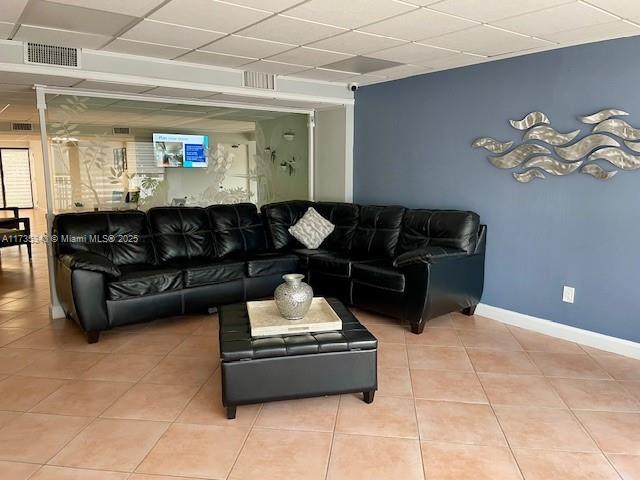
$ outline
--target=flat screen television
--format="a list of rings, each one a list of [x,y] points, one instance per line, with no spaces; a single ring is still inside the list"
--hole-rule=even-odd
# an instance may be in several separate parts
[[[164,133],[153,133],[153,144],[156,163],[158,167],[204,168],[208,166],[207,152],[208,146],[208,136],[203,135],[170,134]]]

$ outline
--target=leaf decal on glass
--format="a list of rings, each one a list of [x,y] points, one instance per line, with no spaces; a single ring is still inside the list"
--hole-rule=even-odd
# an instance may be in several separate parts
[[[551,152],[545,147],[535,144],[522,144],[510,151],[510,152],[500,156],[487,157],[491,164],[498,168],[506,169],[516,167],[529,157],[533,155],[550,154]]]
[[[640,130],[633,127],[625,121],[621,119],[609,119],[600,123],[593,128],[593,132],[604,132],[613,134],[625,140],[640,140]]]
[[[617,174],[617,171],[607,171],[605,170],[597,164],[593,163],[584,165],[581,169],[581,172],[592,176],[597,179],[602,180],[607,180],[611,178]]]
[[[609,136],[601,134],[590,134],[571,145],[564,147],[555,147],[555,152],[564,159],[570,161],[575,161],[584,157],[597,148],[609,146],[617,147],[620,146],[619,142]]]
[[[597,160],[604,160],[621,169],[626,170],[635,170],[640,168],[640,157],[628,153],[618,148],[603,148],[589,155],[588,160],[592,161]]]
[[[504,142],[500,142],[490,137],[482,137],[477,139],[472,143],[472,147],[477,148],[484,148],[489,151],[493,153],[502,153],[509,149],[513,145],[513,141]]]
[[[557,132],[553,127],[546,125],[541,125],[532,128],[526,132],[523,138],[525,140],[538,140],[554,146],[557,146],[566,144],[573,140],[580,132],[580,130],[576,130],[565,134]]]
[[[578,117],[581,122],[587,124],[596,124],[615,116],[625,116],[630,115],[626,112],[621,110],[615,109],[605,109],[590,115]]]
[[[542,112],[536,111],[528,114],[521,120],[509,120],[510,125],[517,129],[521,130],[525,130],[535,125],[542,124],[549,124],[550,122],[547,116]]]
[[[528,168],[537,167],[551,174],[560,176],[572,173],[579,168],[582,163],[582,161],[567,163],[560,161],[550,156],[536,156],[527,161],[523,164],[523,168]]]
[[[545,177],[542,171],[535,169],[530,169],[525,171],[521,173],[513,172],[513,176],[515,180],[521,183],[528,183],[537,178],[544,179]]]

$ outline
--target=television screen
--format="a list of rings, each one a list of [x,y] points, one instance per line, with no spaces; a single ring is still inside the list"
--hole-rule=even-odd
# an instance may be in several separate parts
[[[194,135],[176,134],[154,133],[153,136],[154,152],[157,166],[162,167],[183,167],[188,168],[203,167],[207,167],[208,163],[207,157],[208,141],[208,136],[204,135]]]

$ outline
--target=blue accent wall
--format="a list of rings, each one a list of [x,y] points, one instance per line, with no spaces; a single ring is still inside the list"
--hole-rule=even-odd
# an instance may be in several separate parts
[[[496,169],[486,160],[487,150],[470,148],[473,140],[481,135],[519,143],[522,135],[507,123],[537,109],[546,113],[555,129],[564,133],[580,128],[585,135],[589,126],[580,123],[576,116],[590,114],[605,108],[619,108],[631,113],[625,120],[640,128],[640,36],[567,48],[404,79],[361,88],[356,94],[354,156],[354,193],[356,203],[391,203],[414,207],[472,209],[480,214],[482,222],[488,224],[486,275],[483,303],[634,341],[640,341],[640,171],[622,171],[605,183],[582,173],[519,184],[511,176],[511,170]],[[561,301],[563,284],[576,287],[575,304],[567,304]]]

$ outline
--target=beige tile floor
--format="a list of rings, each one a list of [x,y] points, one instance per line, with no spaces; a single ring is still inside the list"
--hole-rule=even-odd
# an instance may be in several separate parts
[[[435,319],[420,337],[390,319],[357,311],[358,316],[380,340],[378,393],[373,404],[367,406],[356,394],[240,407],[236,421],[227,420],[221,404],[216,316],[195,316],[124,328],[104,334],[98,344],[87,345],[75,324],[47,318],[48,293],[45,251],[38,245],[31,268],[26,260],[26,251],[15,248],[0,250],[0,480],[166,480],[173,479],[296,480],[301,479],[556,480],[640,480],[640,362],[504,325],[478,316],[471,318],[455,314]]]

